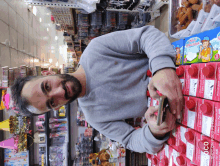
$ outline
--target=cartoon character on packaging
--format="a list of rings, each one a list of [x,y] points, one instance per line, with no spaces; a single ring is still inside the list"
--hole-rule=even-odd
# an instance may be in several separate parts
[[[209,62],[211,60],[212,56],[212,48],[209,37],[206,36],[202,41],[202,45],[200,46],[199,57],[197,58],[202,59],[202,62]]]
[[[178,44],[176,48],[175,47],[176,51],[176,65],[180,65],[181,59],[181,53],[180,46]]]

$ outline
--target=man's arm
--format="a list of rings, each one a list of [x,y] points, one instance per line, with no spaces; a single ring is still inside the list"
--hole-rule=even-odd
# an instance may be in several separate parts
[[[93,45],[98,44],[100,48],[101,47],[105,47],[113,51],[113,52],[120,53],[120,57],[121,56],[127,57],[129,55],[133,56],[138,53],[145,53],[149,59],[149,67],[153,74],[157,71],[164,68],[175,68],[174,62],[176,54],[169,40],[164,33],[161,32],[157,29],[152,26],[144,26],[144,27],[110,33],[109,34],[98,37],[92,40],[93,44]]]

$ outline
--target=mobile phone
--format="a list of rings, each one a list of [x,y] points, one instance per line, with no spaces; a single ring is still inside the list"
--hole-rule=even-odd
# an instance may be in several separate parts
[[[162,95],[161,97],[160,95],[159,102],[159,108],[157,118],[157,125],[159,126],[165,121],[166,115],[166,107],[168,107],[168,101],[167,97]]]

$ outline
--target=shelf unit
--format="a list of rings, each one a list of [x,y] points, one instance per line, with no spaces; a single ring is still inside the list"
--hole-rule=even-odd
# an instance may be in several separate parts
[[[42,1],[28,0],[24,0],[24,2],[30,5],[39,6],[55,7],[59,7],[74,8],[80,8],[79,6],[74,3],[74,1],[70,1],[70,3],[60,2],[55,3],[53,2],[47,2],[43,1],[42,3]]]

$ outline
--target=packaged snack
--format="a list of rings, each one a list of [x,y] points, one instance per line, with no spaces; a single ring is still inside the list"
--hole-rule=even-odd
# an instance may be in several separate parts
[[[213,135],[211,135],[211,138],[213,138],[217,141],[220,142],[220,104],[219,102],[215,102],[214,104],[215,108],[213,109],[215,109],[214,114],[215,112],[214,119],[215,117],[214,121],[214,125],[212,123],[212,126],[214,126],[214,130]],[[211,130],[213,130],[212,128]]]
[[[196,157],[196,132],[193,130],[189,128],[186,128],[186,130],[181,132],[181,133],[185,135],[181,135],[183,141],[184,139],[186,142],[186,159],[187,157],[190,161],[194,161]]]
[[[198,17],[196,21],[196,23],[192,30],[190,35],[192,35],[200,33],[202,29],[202,27],[204,24],[209,14],[210,13],[206,13],[203,9],[201,10],[200,11]]]
[[[185,32],[181,34],[180,38],[184,38],[187,37],[191,35],[192,30],[194,27],[196,23],[197,22],[193,20],[189,25],[184,31]]]
[[[175,42],[172,43],[173,47],[176,52],[176,64],[177,66],[182,64],[183,60],[182,61],[184,50],[184,40],[180,39],[182,40],[179,40]]]
[[[218,6],[214,4],[212,7],[210,12],[201,30],[201,32],[202,32],[213,29],[214,28],[213,23],[214,25],[214,19],[213,21],[214,17],[215,17],[219,15],[220,13],[220,7],[218,7]]]
[[[179,78],[182,85],[182,93],[185,94],[185,74],[186,70],[185,72],[185,66],[180,66],[176,68],[176,73]]]

